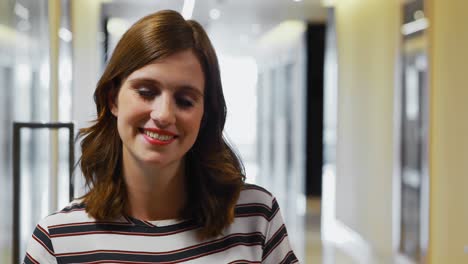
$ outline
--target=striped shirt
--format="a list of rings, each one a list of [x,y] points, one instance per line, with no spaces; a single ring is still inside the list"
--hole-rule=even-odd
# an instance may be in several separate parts
[[[290,246],[286,230],[277,201],[269,192],[258,186],[248,184],[242,190],[235,209],[235,218],[233,223],[223,231],[223,235],[202,241],[196,239],[196,231],[199,227],[191,220],[181,220],[144,221],[129,217],[122,217],[117,220],[108,222],[96,221],[88,216],[85,210],[85,205],[79,201],[75,201],[62,210],[43,219],[36,227],[28,245],[24,263],[180,263],[243,263],[297,263],[298,261]]]

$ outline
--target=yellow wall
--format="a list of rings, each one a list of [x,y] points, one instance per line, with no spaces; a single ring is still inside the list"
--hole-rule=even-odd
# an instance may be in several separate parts
[[[96,117],[95,105],[92,98],[96,84],[102,70],[102,55],[100,51],[101,46],[98,38],[100,25],[100,15],[101,1],[91,0],[73,0],[71,3],[72,28],[73,36],[73,75],[74,79],[73,84],[73,117],[75,124],[78,128],[85,127]]]
[[[430,159],[431,186],[430,227],[430,242],[429,255],[431,264],[448,263],[468,263],[468,252],[464,254],[464,245],[468,246],[468,25],[468,16],[466,12],[468,8],[468,1],[460,0],[429,0],[429,17],[431,25],[429,30],[431,75],[430,80],[432,96],[431,100]]]
[[[399,1],[351,0],[337,1],[336,12],[339,72],[337,168],[336,197],[336,217],[358,233],[378,252],[386,255],[391,248],[392,184],[393,144],[393,93],[395,85],[395,64],[398,52]],[[468,1],[454,0],[427,0],[430,25],[429,32],[430,84],[431,93],[430,112],[430,169],[431,185],[429,262],[433,264],[446,263],[468,263],[468,253],[464,253],[464,248],[468,246],[468,26]]]
[[[75,124],[75,128],[80,128],[89,126],[90,122],[96,118],[96,110],[93,98],[93,94],[99,77],[101,72],[102,58],[101,46],[99,41],[100,17],[101,3],[104,1],[92,0],[71,0],[71,11],[73,39],[73,92],[72,96],[73,102],[72,118]],[[85,193],[83,177],[79,177],[80,173],[77,167],[75,186],[80,189],[75,190],[75,196],[79,196]],[[81,153],[76,153],[76,157],[80,157]]]
[[[338,122],[337,145],[336,206],[336,218],[355,231],[381,256],[388,256],[392,254],[392,198],[394,149],[393,142],[393,102],[395,82],[395,69],[399,37],[399,1],[353,0],[339,0],[336,5],[336,19],[339,75],[338,84]]]

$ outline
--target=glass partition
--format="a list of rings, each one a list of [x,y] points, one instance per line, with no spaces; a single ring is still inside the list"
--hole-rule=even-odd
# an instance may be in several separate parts
[[[424,0],[414,0],[403,3],[403,24],[401,29],[402,37],[402,89],[400,95],[401,104],[400,157],[400,174],[401,178],[400,189],[401,206],[400,211],[400,252],[418,263],[424,263],[427,251],[429,228],[428,224],[429,214],[429,180],[427,159],[428,147],[428,104],[429,100],[427,76],[428,72],[427,49],[427,38],[425,31],[428,25],[428,21],[424,13]]]
[[[50,140],[55,129],[64,128],[68,128],[68,176],[65,181],[61,176],[63,182],[70,187],[60,191],[67,192],[69,198],[65,201],[71,200],[73,196],[72,174],[74,161],[74,140],[73,123],[19,123],[15,122],[13,125],[13,240],[13,263],[20,262],[24,258],[27,242],[30,238],[36,224],[44,217],[57,210],[59,188],[57,179],[51,172],[51,165],[53,157],[50,151]],[[33,141],[40,139],[37,143]]]
[[[306,25],[298,22],[296,27],[289,25],[296,35],[283,43],[279,41],[269,40],[265,46],[261,46],[257,59],[259,67],[259,81],[257,87],[258,123],[257,121],[258,141],[257,158],[259,166],[257,183],[272,191],[276,196],[286,222],[291,243],[299,260],[304,262],[305,256],[305,212],[306,208],[305,185],[306,121],[305,111],[306,107],[306,78],[305,73],[306,67],[304,58],[306,54],[305,31]]]
[[[14,230],[17,225],[21,231],[18,234],[18,240],[13,243],[18,243],[21,260],[24,258],[25,246],[31,235],[37,222],[43,217],[49,214],[50,186],[50,171],[49,167],[50,159],[50,155],[49,146],[50,144],[48,131],[41,130],[37,131],[29,130],[22,130],[19,135],[21,144],[19,163],[21,167],[21,173],[13,176],[19,177],[21,183],[20,187],[21,191],[16,199],[21,199],[14,201],[14,210],[20,212],[20,217],[14,220],[13,224]],[[14,182],[19,179],[13,178]]]
[[[0,2],[0,104],[0,122],[2,126],[0,134],[0,192],[1,196],[0,203],[0,229],[2,233],[0,237],[0,263],[12,263],[13,190],[12,165],[12,124],[14,120],[21,120],[25,121],[45,119],[49,117],[48,74],[48,33],[47,0],[27,0],[21,1],[8,0]],[[37,156],[37,146],[40,136],[35,134],[24,135],[28,143],[36,142],[30,145],[30,151],[24,159],[35,159],[39,164],[42,155]],[[35,209],[27,213],[35,214]],[[25,171],[30,171],[30,168],[25,168]],[[43,168],[38,168],[39,172]]]
[[[14,222],[23,228],[16,241],[21,241],[21,248],[17,250],[23,255],[25,242],[31,237],[32,230],[39,219],[59,208],[50,202],[51,195],[65,201],[57,205],[61,206],[69,200],[68,177],[68,143],[68,131],[51,132],[46,130],[34,130],[26,129],[21,131],[21,172],[22,191],[21,201],[16,208],[13,193],[13,128],[13,122],[49,122],[57,116],[62,121],[71,121],[71,41],[71,33],[69,25],[68,0],[61,0],[57,2],[45,0],[1,0],[0,5],[0,124],[3,129],[0,130],[0,208],[0,263],[18,263],[19,260],[13,260],[13,250]],[[51,15],[49,8],[52,2],[61,6],[62,16],[58,25],[60,29],[56,34],[60,38],[59,68],[58,96],[53,95],[51,85],[52,62],[56,64],[51,57],[51,35],[49,19]],[[19,210],[24,216],[17,221],[13,221],[14,210]],[[60,104],[57,110],[51,107],[56,103]],[[57,183],[51,186],[51,182]]]

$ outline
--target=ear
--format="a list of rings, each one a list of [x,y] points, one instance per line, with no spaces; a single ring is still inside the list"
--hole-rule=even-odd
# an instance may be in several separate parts
[[[116,117],[118,116],[118,112],[117,97],[114,93],[110,92],[108,95],[108,103],[111,113]]]

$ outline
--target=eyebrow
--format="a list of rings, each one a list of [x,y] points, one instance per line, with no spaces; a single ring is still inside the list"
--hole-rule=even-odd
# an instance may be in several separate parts
[[[148,84],[152,86],[162,86],[162,84],[158,81],[156,79],[148,78],[136,78],[128,80],[132,85],[134,85],[143,83],[144,84]],[[204,97],[204,93],[200,91],[198,89],[191,85],[183,85],[175,87],[177,90],[181,90],[190,92],[199,96]]]

